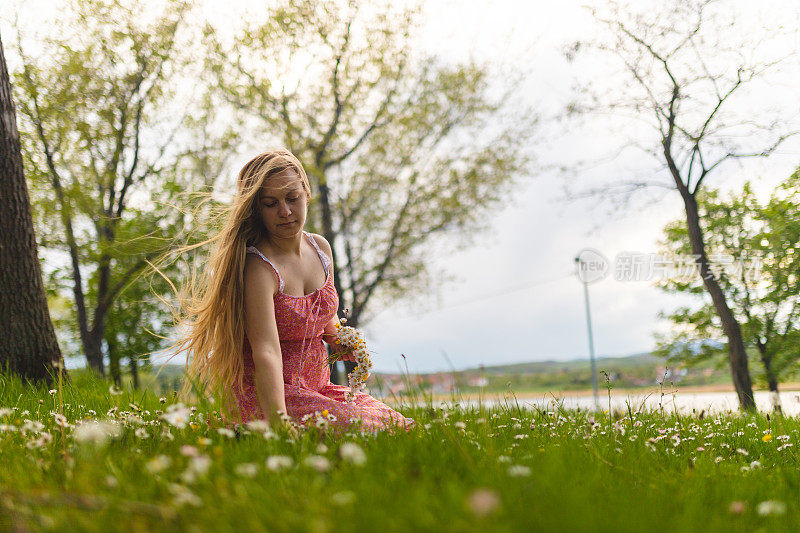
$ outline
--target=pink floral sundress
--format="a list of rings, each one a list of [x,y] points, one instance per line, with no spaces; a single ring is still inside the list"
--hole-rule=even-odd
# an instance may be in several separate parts
[[[351,405],[346,402],[345,396],[349,388],[331,383],[326,349],[322,341],[323,330],[337,311],[339,300],[332,278],[331,267],[332,262],[308,233],[303,232],[319,255],[326,277],[324,285],[312,293],[299,297],[283,293],[284,283],[276,267],[256,247],[247,247],[247,253],[256,253],[275,274],[279,282],[279,291],[274,294],[274,309],[282,355],[285,398],[287,414],[300,424],[306,416],[314,420],[316,412],[321,413],[326,410],[336,418],[331,424],[340,429],[347,426],[351,421],[360,422],[361,429],[371,431],[399,427],[408,429],[416,423],[368,394],[359,392]],[[245,336],[243,349],[244,367],[244,385],[242,390],[235,386],[234,391],[242,423],[257,419],[264,419],[258,399],[254,378],[255,367],[249,342]]]

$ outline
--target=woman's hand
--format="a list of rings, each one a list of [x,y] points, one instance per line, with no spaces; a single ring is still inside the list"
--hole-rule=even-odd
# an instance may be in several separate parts
[[[297,440],[299,437],[299,433],[297,428],[293,424],[289,423],[282,423],[281,430],[292,440]]]
[[[336,326],[339,322],[338,318],[334,316],[324,329],[322,337],[324,342],[326,342],[331,348],[331,352],[329,358],[329,364],[339,360],[355,362],[355,358],[352,349],[346,348],[337,343],[338,334],[338,330]]]
[[[336,343],[337,335],[335,332],[331,333],[326,332],[322,335],[323,340],[326,344],[330,345],[332,349],[336,349]]]
[[[329,358],[329,364],[340,360],[344,361],[348,361],[355,362],[355,357],[353,353],[352,349],[345,348],[337,344],[333,341],[332,343],[328,343],[331,347],[331,352]]]
[[[345,348],[341,348],[340,354],[340,359],[344,361],[355,362],[356,360],[355,356],[352,349]]]
[[[299,433],[297,428],[294,424],[289,416],[282,410],[279,410],[273,414],[273,420],[270,422],[270,426],[274,428],[277,433],[281,435],[285,435],[292,440],[297,440],[299,437]]]

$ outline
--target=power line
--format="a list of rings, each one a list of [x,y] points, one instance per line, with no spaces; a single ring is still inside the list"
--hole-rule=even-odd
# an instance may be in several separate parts
[[[498,291],[445,305],[438,308],[398,317],[400,319],[412,318],[444,310],[471,304],[495,298],[516,292],[526,291],[532,288],[554,283],[575,275],[571,272],[544,280],[535,280],[522,285],[509,286]]]

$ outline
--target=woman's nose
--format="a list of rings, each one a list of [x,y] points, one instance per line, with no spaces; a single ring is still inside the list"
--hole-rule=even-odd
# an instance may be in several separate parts
[[[287,217],[291,214],[291,210],[288,204],[289,203],[282,203],[279,211],[279,215],[283,217]]]

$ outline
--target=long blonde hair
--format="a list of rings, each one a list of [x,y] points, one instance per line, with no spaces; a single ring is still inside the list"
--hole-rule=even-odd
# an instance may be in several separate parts
[[[231,386],[243,387],[244,297],[243,275],[246,256],[246,247],[254,245],[267,233],[258,213],[259,192],[265,180],[289,168],[297,173],[309,198],[311,194],[307,175],[300,161],[287,149],[277,149],[260,154],[249,161],[239,172],[237,183],[237,193],[232,202],[222,213],[224,222],[220,231],[209,239],[183,249],[191,249],[208,244],[213,244],[206,266],[198,273],[192,272],[178,296],[177,327],[183,326],[185,333],[169,350],[173,357],[185,351],[187,358],[187,374],[181,396],[188,400],[193,393],[207,396],[211,393],[222,400],[222,409],[231,414],[235,412],[235,404],[232,400]]]

